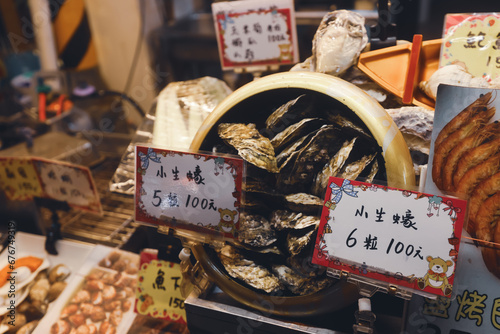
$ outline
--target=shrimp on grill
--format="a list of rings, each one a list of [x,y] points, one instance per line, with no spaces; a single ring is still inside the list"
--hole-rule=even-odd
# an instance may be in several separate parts
[[[479,208],[475,220],[476,229],[475,232],[477,238],[484,241],[491,242],[493,241],[493,232],[497,221],[500,216],[500,193],[496,193],[496,194],[492,196],[485,200],[483,204]]]
[[[446,139],[452,133],[463,126],[481,109],[485,107],[490,103],[492,95],[492,91],[480,96],[480,97],[468,106],[443,127],[443,128],[438,135],[435,141],[435,147],[440,145],[442,141]]]
[[[500,170],[500,154],[497,154],[478,165],[468,170],[462,178],[460,182],[456,188],[456,193],[459,195],[466,195],[467,197],[471,194],[474,189],[481,181],[485,180]]]
[[[484,112],[479,113],[470,119],[470,121],[461,128],[452,133],[437,146],[434,149],[434,157],[432,169],[432,176],[433,180],[439,189],[442,189],[443,178],[442,169],[449,154],[452,149],[463,140],[483,127],[487,122],[495,113],[495,108],[485,108]]]
[[[500,122],[494,122],[487,125],[476,134],[474,134],[466,138],[452,149],[449,154],[446,162],[442,169],[443,181],[442,186],[445,191],[455,191],[457,187],[453,182],[453,178],[454,172],[462,156],[472,149],[480,145],[500,132]]]
[[[482,253],[483,259],[489,271],[500,277],[500,268],[498,261],[497,253],[499,253],[498,249],[498,245],[491,244],[497,236],[497,230],[500,234],[499,228],[500,206],[500,193],[496,193],[496,194],[488,198],[480,207],[476,216],[476,238],[489,243],[480,243],[482,246]]]
[[[496,193],[500,193],[500,172],[498,172],[479,184],[473,191],[469,199],[469,217],[474,223],[476,220],[476,216],[482,203],[490,196]]]
[[[471,150],[463,155],[458,163],[454,173],[453,180],[455,188],[457,188],[460,181],[467,171],[477,165],[483,162],[495,154],[500,150],[500,135],[496,135],[494,139],[479,146]]]

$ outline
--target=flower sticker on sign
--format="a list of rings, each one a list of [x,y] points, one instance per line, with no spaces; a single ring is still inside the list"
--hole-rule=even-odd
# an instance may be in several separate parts
[[[163,225],[217,235],[228,238],[234,238],[239,226],[239,217],[244,163],[242,159],[216,155],[174,151],[142,146],[136,146],[136,220],[157,225]]]
[[[256,0],[250,1],[217,2],[212,4],[212,8],[222,66],[224,70],[239,67],[266,65],[294,64],[298,62],[297,34],[292,0]]]
[[[465,215],[466,201],[448,197],[438,196],[332,177],[329,181],[313,258],[313,263],[400,286],[418,293],[446,296],[450,296],[452,291],[460,238]]]

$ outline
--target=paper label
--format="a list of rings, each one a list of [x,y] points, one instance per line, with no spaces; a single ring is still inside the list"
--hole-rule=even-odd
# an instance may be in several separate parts
[[[27,158],[9,157],[0,159],[0,184],[7,197],[12,200],[33,200],[34,197],[48,198],[60,201],[67,202],[69,206],[74,208],[97,213],[102,213],[102,209],[98,193],[93,180],[91,172],[88,168],[63,162],[38,158]]]
[[[137,313],[151,317],[183,323],[187,323],[185,307],[180,287],[182,276],[179,264],[166,261],[158,260],[156,255],[145,253],[141,253],[141,265],[138,275],[138,279],[136,295],[137,296],[135,309]]]
[[[447,14],[445,20],[445,30],[441,52],[440,67],[457,62],[463,62],[466,66],[469,73],[476,77],[482,77],[488,81],[496,79],[500,74],[500,15],[496,14],[480,14],[476,15],[468,14]]]
[[[37,173],[32,160],[28,158],[2,158],[0,161],[0,181],[1,187],[5,192],[7,198],[11,200],[30,200],[34,197],[41,197],[43,193],[43,190],[40,184]]]
[[[243,171],[243,159],[204,154],[187,153],[141,146],[137,146],[136,151],[136,220],[143,222],[218,234],[225,237],[233,238],[239,226],[239,222]]]
[[[422,291],[436,295],[451,296],[459,245],[466,208],[466,201],[448,197],[438,196],[331,177],[328,186],[313,258],[314,263],[412,289],[417,293]]]
[[[220,56],[223,69],[261,65],[293,64],[298,62],[298,52],[293,1],[289,0],[280,0],[266,1],[258,0],[256,1],[237,1],[212,3],[212,8],[217,35]]]

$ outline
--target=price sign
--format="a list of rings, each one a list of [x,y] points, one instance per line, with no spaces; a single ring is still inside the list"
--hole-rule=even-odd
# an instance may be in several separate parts
[[[463,62],[466,66],[469,73],[476,77],[481,77],[488,81],[498,78],[500,74],[500,14],[489,14],[447,14],[445,18],[444,35],[440,61],[440,66],[444,66],[456,62]]]
[[[452,291],[459,246],[466,208],[466,201],[457,199],[403,190],[332,177],[328,186],[313,258],[314,263],[397,285],[413,290],[417,293],[450,296]]]
[[[242,182],[244,165],[242,159],[213,155],[188,153],[141,146],[136,146],[136,220],[143,222],[172,227],[179,227],[200,232],[217,234],[224,237],[233,238],[239,227],[239,214],[241,199]]]
[[[43,193],[43,190],[40,184],[37,173],[32,160],[28,158],[0,158],[0,183],[1,187],[5,192],[7,198],[11,200],[30,200],[34,197],[41,197]]]
[[[12,200],[31,200],[35,197],[42,197],[67,202],[71,207],[100,214],[102,213],[102,209],[98,193],[93,180],[91,172],[88,168],[63,162],[38,158],[26,158],[10,157],[0,159],[0,184],[7,197]]]
[[[246,67],[260,65],[270,65],[293,64],[298,62],[297,38],[293,2],[292,0],[273,0],[269,1],[259,0],[243,1],[219,2],[213,3],[212,7],[222,67],[225,70],[237,67]]]
[[[182,277],[181,269],[179,264],[157,259],[157,253],[142,252],[140,269],[138,273],[138,280],[136,294],[135,312],[140,314],[186,324],[187,322],[185,308],[180,286]]]

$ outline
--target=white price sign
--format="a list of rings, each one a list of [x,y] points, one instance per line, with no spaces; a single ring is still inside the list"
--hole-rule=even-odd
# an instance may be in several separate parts
[[[233,238],[239,226],[239,214],[240,210],[243,170],[243,160],[224,156],[174,151],[142,146],[136,146],[136,221],[182,228],[202,232],[215,233],[228,238]]]
[[[220,56],[223,69],[229,69],[237,67],[244,67],[262,65],[269,65],[292,64],[297,63],[299,59],[298,54],[294,9],[292,0],[275,0],[269,1],[256,0],[250,1],[217,2],[212,4],[212,8],[217,35]]]
[[[466,201],[442,196],[437,196],[332,177],[327,190],[313,261],[315,263],[405,287],[411,289],[437,295],[450,296],[452,290],[459,245],[466,208]]]

